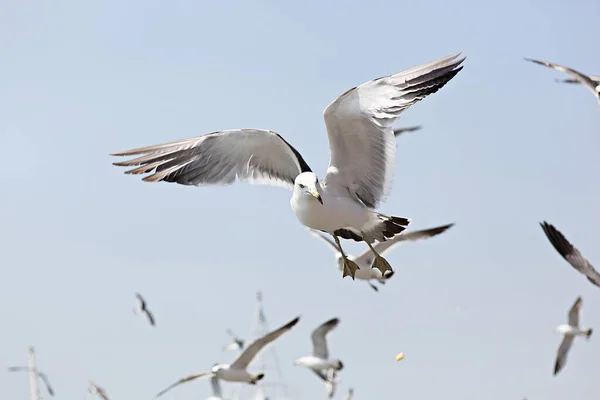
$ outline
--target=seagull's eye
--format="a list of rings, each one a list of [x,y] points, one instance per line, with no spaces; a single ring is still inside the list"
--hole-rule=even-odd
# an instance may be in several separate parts
[[[299,188],[303,189],[306,187],[304,186],[306,185],[302,184],[297,185],[299,186]]]

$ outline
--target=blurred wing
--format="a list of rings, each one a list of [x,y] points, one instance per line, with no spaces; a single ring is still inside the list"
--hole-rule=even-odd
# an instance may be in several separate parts
[[[432,237],[440,234],[452,227],[454,223],[432,228],[404,233],[396,236],[383,242],[379,242],[374,245],[375,250],[380,254],[391,249],[394,246],[401,242],[408,241],[416,241]],[[358,257],[357,262],[367,265],[371,265],[373,258],[373,251],[367,250]]]
[[[311,336],[313,345],[313,356],[321,358],[327,360],[329,355],[326,338],[327,334],[332,330],[339,324],[340,320],[337,318],[333,318],[322,324],[313,331]]]
[[[138,301],[139,305],[141,309],[145,308],[146,303],[145,302],[145,301],[141,295],[142,294],[136,293],[135,294],[135,295]]]
[[[403,133],[410,132],[414,131],[419,130],[423,127],[419,125],[417,126],[407,127],[394,129],[393,132],[396,137],[402,134]]]
[[[460,53],[395,74],[369,81],[347,91],[330,104],[323,112],[329,140],[331,153],[330,163],[324,183],[338,187],[345,192],[348,191],[370,208],[375,208],[391,188],[392,175],[395,159],[396,143],[392,128],[400,113],[427,96],[436,92],[455,76],[463,67],[456,68],[465,58],[456,61]]]
[[[309,228],[307,228],[312,235],[321,240],[325,243],[333,250],[336,255],[336,256],[340,254],[339,250],[336,244],[328,237],[316,230]]]
[[[557,353],[557,357],[555,362],[554,375],[558,374],[558,373],[564,366],[567,360],[568,352],[572,344],[574,337],[573,335],[564,335],[563,340],[560,345]]]
[[[146,309],[145,313],[149,322],[152,326],[155,326],[155,320],[153,315],[150,311]]]
[[[236,129],[216,132],[193,138],[110,154],[116,156],[141,156],[131,160],[113,163],[118,166],[138,166],[140,167],[124,172],[130,174],[142,174],[154,172],[142,180],[152,182],[163,181],[196,186],[212,184],[229,185],[237,179],[255,184],[267,184],[286,187],[292,189],[297,175],[311,170],[299,153],[277,133],[268,130],[248,129]]]
[[[208,371],[210,372],[204,372],[192,375],[190,375],[181,379],[163,390],[156,395],[156,399],[157,398],[161,396],[173,388],[181,384],[192,381],[201,377],[209,375],[212,375],[212,372]]]
[[[38,376],[41,378],[45,385],[49,394],[52,396],[54,396],[54,392],[51,386],[47,377],[44,373],[40,372],[39,371]]]
[[[266,345],[275,340],[296,325],[300,317],[297,317],[285,325],[271,332],[256,340],[246,347],[244,351],[240,353],[236,359],[231,363],[230,368],[233,369],[238,369],[245,370],[249,364],[253,359]]]
[[[592,265],[565,237],[565,236],[552,225],[544,221],[540,224],[551,244],[566,261],[578,271],[585,275],[590,282],[600,287],[600,274],[596,271]]]
[[[525,58],[525,60],[554,69],[559,71],[564,72],[572,76],[573,78],[591,89],[596,93],[596,87],[599,83],[594,82],[590,77],[579,72],[573,69],[563,66],[557,64],[552,62],[535,60],[529,58]]]
[[[582,298],[578,297],[568,313],[568,324],[574,327],[579,327],[579,319],[580,311],[582,303]]]
[[[216,376],[212,376],[211,379],[211,383],[213,394],[215,397],[222,398],[222,392],[219,380]]]
[[[10,366],[12,367],[8,367],[8,371],[11,372],[25,371],[29,371],[30,369],[29,367],[21,366]]]

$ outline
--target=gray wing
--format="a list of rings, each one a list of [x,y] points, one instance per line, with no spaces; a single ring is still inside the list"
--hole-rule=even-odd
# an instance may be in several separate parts
[[[391,187],[393,169],[395,165],[396,142],[392,126],[402,112],[427,96],[436,92],[455,76],[463,68],[459,66],[465,58],[454,61],[461,53],[453,55],[392,75],[369,81],[347,91],[326,107],[324,117],[329,139],[331,154],[330,162],[324,183],[340,189],[340,193],[350,193],[370,208],[376,208],[386,195]]]
[[[296,317],[296,318],[283,326],[271,332],[256,340],[246,347],[244,351],[240,353],[236,359],[231,363],[230,368],[233,369],[246,369],[249,364],[258,353],[268,344],[272,342],[296,325],[300,318],[301,317]]]
[[[173,388],[179,385],[199,378],[204,376],[211,375],[212,375],[212,371],[207,371],[209,372],[204,372],[187,376],[179,380],[161,391],[155,396],[157,398],[161,396],[169,391]]]
[[[578,271],[586,276],[589,281],[595,285],[600,287],[600,275],[591,264],[565,237],[565,236],[552,225],[544,221],[540,224],[550,242],[560,255],[573,267]]]
[[[560,345],[557,353],[557,357],[555,363],[554,371],[554,375],[558,374],[558,373],[564,366],[567,360],[567,356],[570,348],[572,344],[574,337],[573,335],[565,335]]]
[[[145,311],[146,316],[148,320],[152,327],[156,325],[154,317],[152,313],[147,309]]]
[[[45,385],[49,394],[52,396],[54,396],[54,392],[51,386],[47,377],[44,373],[40,372],[38,372],[38,376],[41,378]]]
[[[196,186],[212,184],[229,185],[237,179],[255,184],[267,184],[293,188],[295,178],[302,172],[311,171],[299,152],[278,134],[269,130],[249,129],[235,129],[216,132],[193,138],[110,154],[116,156],[141,156],[131,160],[112,163],[117,166],[140,166],[125,172],[127,174],[142,174],[154,172],[142,180],[152,182],[163,181]]]
[[[453,226],[454,223],[449,224],[432,228],[404,233],[396,236],[383,242],[379,242],[374,245],[375,250],[380,254],[391,249],[394,246],[401,242],[408,241],[417,241],[438,235],[444,232]],[[364,263],[364,265],[370,265],[373,261],[373,251],[367,250],[358,257],[356,261],[358,263]]]
[[[29,371],[30,369],[29,367],[21,366],[10,366],[12,367],[8,367],[8,371],[11,372],[25,371]]]
[[[599,83],[594,82],[590,77],[579,72],[575,70],[552,62],[536,60],[528,58],[525,58],[525,60],[554,69],[559,71],[564,72],[572,76],[573,78],[591,89],[596,93],[596,87]]]
[[[414,131],[419,130],[423,127],[419,125],[417,126],[406,127],[394,129],[393,132],[396,137],[402,134],[403,133],[410,132]]]
[[[313,356],[321,358],[327,360],[329,356],[326,338],[327,334],[332,330],[337,327],[340,321],[339,318],[332,318],[319,326],[313,331],[311,336],[313,345]]]
[[[216,376],[212,376],[210,382],[211,380],[211,383],[213,394],[215,397],[222,398],[222,392],[219,380]]]
[[[578,297],[573,305],[569,311],[568,316],[568,324],[574,327],[579,327],[579,319],[580,311],[582,303],[582,298]]]
[[[331,376],[329,376],[322,370],[315,370],[311,368],[309,368],[312,372],[316,374],[324,383],[327,391],[328,397],[328,398],[332,398],[334,396],[336,387],[335,374],[335,370],[330,370],[332,371]]]
[[[316,230],[309,228],[307,228],[312,235],[326,243],[334,252],[336,256],[340,254],[339,250],[336,244],[328,237]]]

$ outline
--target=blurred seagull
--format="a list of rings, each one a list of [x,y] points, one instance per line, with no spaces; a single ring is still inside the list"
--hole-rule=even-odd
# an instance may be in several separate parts
[[[50,396],[54,396],[54,391],[51,386],[47,377],[44,373],[37,369],[32,370],[36,376],[42,380]],[[32,369],[28,367],[24,366],[13,366],[8,368],[9,373],[10,372],[18,372],[23,371],[30,372]]]
[[[558,349],[554,370],[554,375],[557,375],[559,371],[563,368],[567,360],[567,355],[575,337],[576,336],[584,336],[589,339],[592,333],[592,329],[590,328],[583,330],[579,328],[579,321],[582,298],[578,297],[569,312],[568,317],[568,324],[563,324],[558,326],[555,331],[564,335],[564,337]]]
[[[211,371],[202,372],[185,377],[158,393],[155,397],[159,397],[178,385],[206,376],[215,376],[222,380],[232,382],[243,382],[254,385],[263,378],[265,374],[261,372],[255,375],[251,374],[247,371],[247,367],[257,354],[268,344],[272,342],[296,325],[300,317],[296,318],[278,329],[267,334],[251,343],[231,364],[226,364],[214,365]]]
[[[226,332],[227,332],[229,336],[231,336],[234,341],[232,343],[225,346],[223,348],[224,351],[237,350],[242,350],[244,347],[244,340],[240,338],[236,335],[229,329],[228,328]]]
[[[535,60],[529,58],[525,58],[525,60],[551,68],[571,75],[574,79],[565,80],[564,82],[571,83],[580,83],[584,85],[590,89],[598,100],[600,103],[600,81],[599,77],[596,77],[585,75],[573,69],[556,64],[551,62]]]
[[[134,312],[136,315],[140,315],[145,314],[151,326],[155,326],[155,320],[153,315],[148,309],[145,301],[143,298],[139,293],[135,293],[135,295],[137,299],[137,306]]]
[[[237,179],[257,184],[268,184],[281,186],[294,190],[289,204],[299,221],[306,226],[332,235],[343,259],[343,277],[354,275],[359,266],[345,257],[339,238],[365,242],[374,254],[373,268],[379,268],[382,274],[392,270],[391,265],[374,250],[372,241],[382,242],[404,231],[411,219],[382,214],[375,211],[390,191],[395,160],[396,144],[392,126],[403,111],[443,87],[463,68],[460,64],[465,60],[458,53],[394,74],[369,81],[346,91],[326,107],[324,115],[331,151],[329,168],[321,182],[299,152],[276,132],[262,129],[233,129],[216,132],[193,138],[114,153],[113,156],[137,156],[133,159],[114,163],[118,166],[135,167],[125,173],[134,174],[151,174],[142,179],[148,182],[166,181],[186,185],[231,184]]]
[[[382,275],[380,270],[371,268],[373,261],[373,256],[371,252],[367,250],[358,256],[348,255],[347,257],[358,265],[355,277],[360,280],[364,280],[376,291],[380,290],[370,281],[374,280],[380,283],[378,284],[383,284],[394,275],[394,271],[387,271]],[[454,223],[422,230],[405,233],[388,240],[374,245],[375,250],[381,254],[389,250],[397,244],[406,241],[417,241],[438,235],[444,232],[454,225]],[[314,236],[324,241],[334,252],[339,269],[343,269],[343,264],[342,255],[334,243],[327,237],[315,230],[308,229]]]
[[[565,237],[565,236],[552,225],[544,221],[540,224],[550,242],[562,257],[573,267],[578,271],[586,276],[589,281],[595,285],[600,287],[600,274],[596,271],[592,265]]]
[[[90,382],[89,391],[91,393],[95,395],[96,395],[103,400],[109,400],[109,399],[104,389],[94,383],[95,382]]]
[[[335,390],[335,376],[337,372],[343,369],[343,365],[342,361],[338,359],[330,360],[329,355],[326,337],[329,332],[338,326],[340,320],[337,318],[333,318],[322,324],[313,331],[311,337],[313,345],[313,352],[312,356],[307,356],[301,357],[295,360],[294,365],[307,367],[324,381],[328,392],[329,398],[333,397]],[[330,376],[328,371],[332,371]]]

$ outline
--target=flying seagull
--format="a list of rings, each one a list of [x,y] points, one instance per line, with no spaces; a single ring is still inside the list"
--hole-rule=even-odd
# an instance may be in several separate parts
[[[557,375],[559,371],[563,368],[567,360],[568,351],[572,345],[575,336],[584,336],[589,339],[592,333],[592,327],[584,330],[579,327],[579,321],[582,298],[578,297],[569,312],[568,317],[568,324],[563,324],[558,326],[555,331],[564,335],[564,337],[558,349],[554,370],[554,375]]]
[[[562,257],[573,267],[578,271],[586,276],[589,281],[595,285],[600,287],[600,275],[588,260],[582,256],[578,249],[573,246],[565,237],[565,236],[552,225],[544,221],[540,224],[550,242]]]
[[[142,296],[138,293],[134,293],[137,299],[137,306],[134,312],[136,315],[140,315],[145,314],[151,326],[155,326],[155,320],[153,314],[148,310],[147,305],[145,301]]]
[[[304,356],[295,360],[294,365],[307,367],[323,380],[326,384],[328,392],[330,398],[333,397],[335,386],[335,376],[328,376],[327,372],[331,370],[334,374],[343,369],[343,364],[341,360],[337,359],[330,360],[326,337],[328,333],[337,327],[340,321],[338,318],[332,318],[319,326],[313,331],[311,337],[313,345],[313,354],[310,356]]]
[[[573,69],[550,62],[546,61],[541,61],[528,58],[525,58],[525,60],[545,66],[571,75],[574,79],[566,80],[564,82],[573,83],[574,81],[584,85],[590,89],[598,100],[600,103],[600,80],[598,77],[594,77],[583,74]]]
[[[244,340],[240,338],[236,335],[229,329],[227,329],[227,331],[228,335],[232,337],[233,341],[232,343],[225,346],[223,348],[224,351],[235,350],[242,350],[244,347]]]
[[[109,400],[109,399],[104,389],[94,383],[95,382],[90,382],[89,391],[91,393],[95,395],[96,395],[103,400]]]
[[[257,354],[268,344],[272,342],[296,325],[300,317],[296,318],[278,329],[267,334],[251,343],[231,364],[226,364],[214,365],[210,371],[203,372],[190,375],[181,379],[160,392],[155,397],[159,397],[178,385],[206,376],[215,376],[222,380],[232,382],[243,382],[254,385],[266,375],[262,372],[255,375],[251,374],[247,371],[247,367]]]
[[[353,388],[349,388],[347,393],[345,397],[345,400],[351,400],[353,397],[353,392],[354,392]]]
[[[402,134],[403,133],[410,132],[414,131],[419,130],[423,127],[419,125],[416,126],[406,127],[394,129],[393,132],[396,137]]]
[[[47,377],[46,374],[37,369],[34,369],[34,374],[43,381],[50,396],[54,396],[54,391],[51,386]],[[10,372],[17,372],[24,371],[28,372],[31,371],[31,368],[24,366],[13,366],[8,368],[9,373]]]
[[[130,174],[150,174],[142,179],[149,182],[165,181],[186,185],[231,184],[237,179],[256,184],[268,184],[286,187],[294,191],[290,201],[292,210],[301,223],[308,227],[332,234],[341,253],[344,263],[343,276],[354,276],[358,266],[344,255],[339,238],[365,241],[374,253],[374,266],[384,273],[393,269],[373,248],[372,241],[384,241],[404,231],[411,219],[386,215],[374,211],[390,191],[395,160],[396,144],[392,126],[404,110],[446,85],[463,67],[459,66],[466,58],[456,59],[460,53],[387,76],[369,81],[346,91],[324,109],[324,118],[331,150],[330,163],[324,179],[320,181],[299,152],[276,132],[262,129],[233,129],[215,132],[192,138],[114,153],[113,156],[138,156],[134,159],[112,163],[117,166],[137,167],[124,172]]]
[[[386,280],[392,278],[394,271],[387,271],[382,275],[378,269],[371,268],[373,261],[373,256],[371,251],[365,251],[357,257],[350,255],[346,256],[358,265],[358,269],[355,276],[358,279],[367,281],[370,286],[376,291],[380,289],[371,282],[373,279],[381,284],[385,284]],[[380,254],[382,254],[400,242],[409,241],[416,241],[424,239],[440,234],[444,232],[454,225],[454,223],[423,230],[408,232],[388,240],[374,245],[375,250]],[[314,236],[324,241],[334,252],[339,269],[343,269],[343,263],[342,256],[338,248],[329,238],[314,230],[309,230]]]

